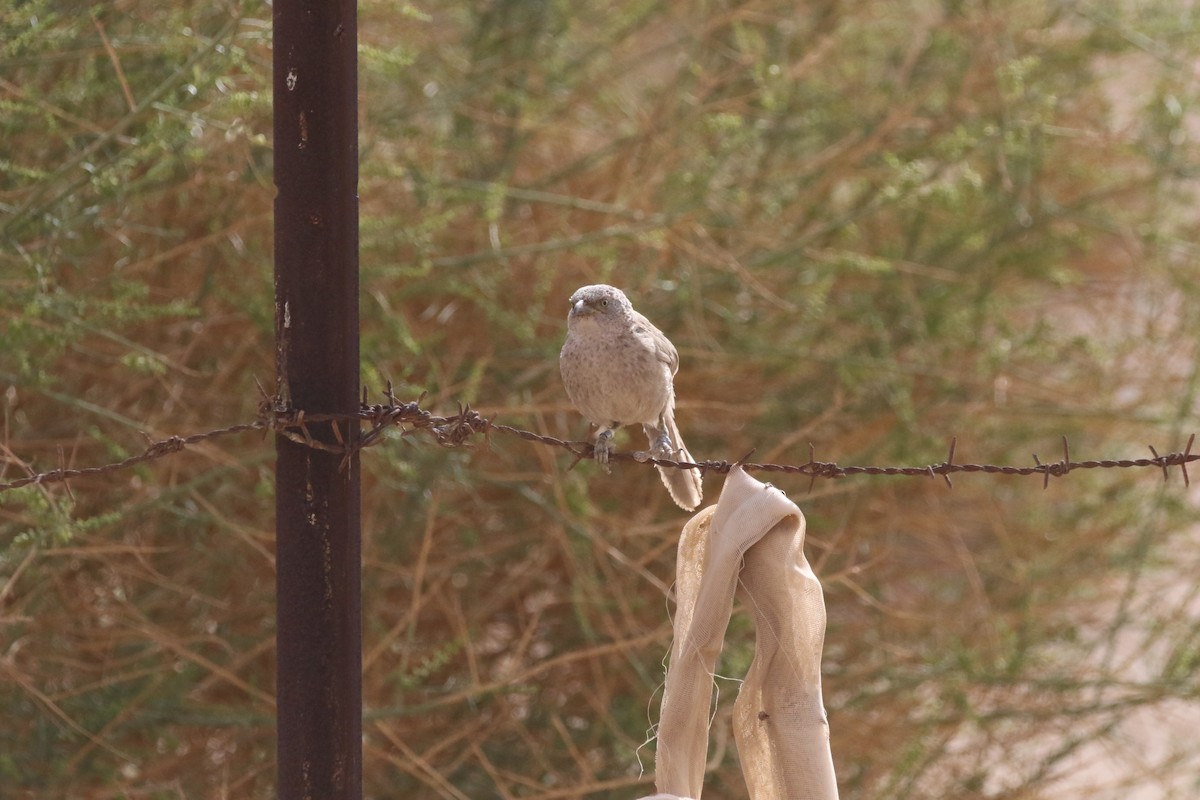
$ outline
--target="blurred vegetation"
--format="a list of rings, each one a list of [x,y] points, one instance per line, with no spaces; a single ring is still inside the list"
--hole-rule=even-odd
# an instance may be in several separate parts
[[[680,347],[680,423],[696,456],[806,462],[809,450],[838,463],[937,463],[958,435],[957,461],[1029,463],[1032,451],[1054,461],[1067,434],[1074,458],[1137,457],[1179,448],[1196,427],[1198,10],[1178,2],[825,2],[361,2],[363,381],[451,412],[460,400],[511,424],[580,439],[587,428],[566,402],[555,368],[569,292],[585,282],[616,282]],[[251,420],[272,377],[270,4],[238,3],[12,0],[0,7],[0,389],[4,389],[3,474],[104,463],[142,450],[145,439]],[[1060,797],[1194,796],[1199,755],[1171,725],[1196,723],[1200,638],[1194,496],[1149,474],[1111,470],[1053,481],[962,475],[955,483],[872,477],[817,483],[776,477],[809,516],[808,552],[827,590],[826,698],[843,798]],[[368,797],[631,797],[649,790],[676,535],[683,521],[651,471],[620,467],[611,478],[558,452],[499,437],[486,447],[454,452],[399,438],[364,454],[365,784]],[[253,435],[209,444],[117,476],[11,491],[0,498],[0,784],[19,797],[273,797],[272,445]],[[716,734],[708,793],[744,797],[733,746]],[[745,620],[732,626],[721,675],[745,668],[754,638]],[[735,683],[722,678],[714,731],[727,730]]]

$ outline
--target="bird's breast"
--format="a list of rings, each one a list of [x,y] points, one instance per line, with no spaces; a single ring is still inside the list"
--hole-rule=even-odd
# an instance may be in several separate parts
[[[672,377],[666,365],[659,361],[654,350],[638,337],[631,335],[619,336],[589,335],[585,332],[571,331],[560,354],[560,364],[564,385],[572,402],[589,421],[598,424],[619,423],[623,424],[646,423],[654,424],[670,400]]]

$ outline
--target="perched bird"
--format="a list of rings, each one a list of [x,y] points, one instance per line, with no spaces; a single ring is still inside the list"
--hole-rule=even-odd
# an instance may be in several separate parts
[[[607,466],[614,431],[622,425],[641,424],[650,444],[650,457],[692,462],[674,419],[675,400],[673,378],[678,368],[678,352],[665,335],[633,308],[625,294],[615,287],[600,284],[581,287],[571,296],[567,336],[560,354],[560,371],[569,399],[587,420],[598,427],[595,448],[596,460]],[[694,510],[702,500],[702,479],[698,470],[658,467],[662,479],[675,503],[686,510]]]

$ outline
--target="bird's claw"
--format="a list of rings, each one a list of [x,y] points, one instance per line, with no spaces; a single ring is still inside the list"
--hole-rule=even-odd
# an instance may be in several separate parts
[[[653,458],[672,460],[676,453],[671,441],[667,434],[662,433],[655,439],[650,452]]]
[[[613,431],[609,430],[603,430],[598,433],[593,449],[593,455],[595,459],[607,473],[611,474],[611,469],[609,465],[609,457],[613,450]]]

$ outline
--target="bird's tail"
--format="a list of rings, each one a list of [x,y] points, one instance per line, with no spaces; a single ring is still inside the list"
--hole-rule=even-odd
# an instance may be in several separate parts
[[[702,500],[702,480],[699,470],[668,467],[657,467],[661,477],[673,501],[684,510],[691,511],[697,508]],[[683,441],[674,419],[673,413],[669,411],[665,416],[666,431],[675,450],[674,459],[678,461],[694,462]]]

